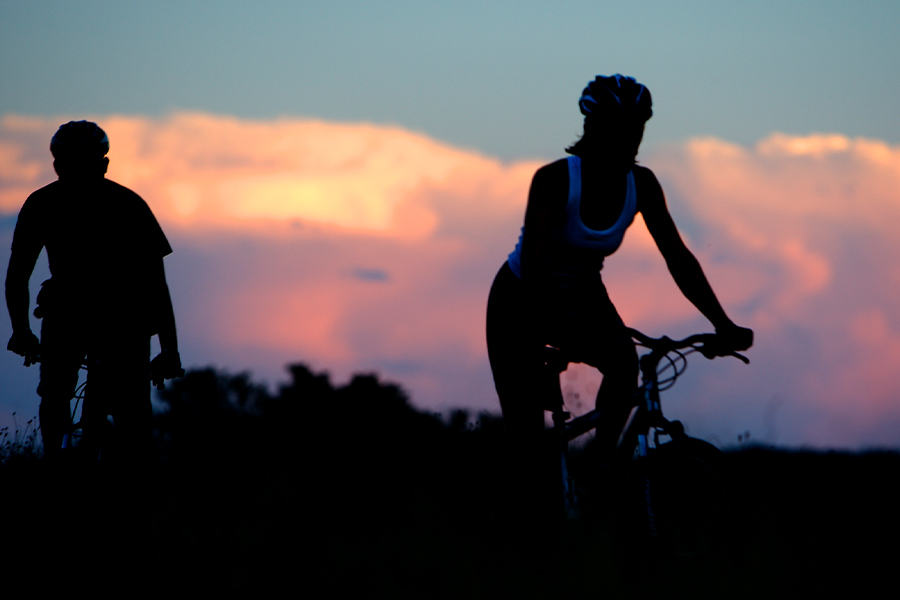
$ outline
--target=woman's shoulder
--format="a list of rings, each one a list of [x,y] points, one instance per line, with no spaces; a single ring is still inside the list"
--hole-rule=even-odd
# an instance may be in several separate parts
[[[569,175],[568,160],[564,158],[542,166],[538,169],[535,174],[532,181],[532,190],[539,190],[544,192],[556,190],[561,188],[568,189],[568,179]]]
[[[648,212],[658,212],[660,209],[665,210],[665,200],[662,188],[654,173],[648,168],[636,164],[632,170],[634,175],[637,199],[637,211],[646,216]]]
[[[632,169],[636,183],[641,183],[650,184],[658,187],[659,183],[655,175],[652,170],[641,165],[635,164]]]
[[[535,208],[552,213],[556,213],[565,208],[568,197],[569,180],[568,161],[564,158],[545,165],[539,168],[533,177],[529,194],[529,205]]]
[[[557,178],[561,175],[568,177],[568,158],[562,158],[542,166],[535,172],[535,178]]]
[[[639,199],[641,195],[645,196],[649,195],[656,196],[662,194],[662,188],[657,178],[651,169],[637,164],[632,168]]]

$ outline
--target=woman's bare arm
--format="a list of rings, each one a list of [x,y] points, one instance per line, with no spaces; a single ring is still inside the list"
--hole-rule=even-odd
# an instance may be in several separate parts
[[[688,300],[714,325],[718,332],[726,335],[737,350],[749,348],[752,344],[753,338],[752,330],[736,326],[726,314],[714,293],[698,261],[684,243],[669,213],[661,186],[653,173],[648,169],[636,166],[634,170],[638,191],[638,209],[641,213],[649,231],[666,262],[668,268],[679,288]]]

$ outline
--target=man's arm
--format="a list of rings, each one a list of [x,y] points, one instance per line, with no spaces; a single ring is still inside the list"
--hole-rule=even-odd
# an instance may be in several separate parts
[[[158,315],[158,330],[161,352],[151,363],[151,377],[154,384],[161,389],[165,380],[183,376],[184,372],[181,365],[173,307],[165,275],[163,260],[162,257],[155,262],[151,276],[154,280],[153,287],[155,291],[155,309]]]
[[[157,291],[156,303],[159,311],[159,330],[158,334],[162,351],[178,352],[178,347],[176,327],[173,308],[165,274],[163,260],[160,258],[154,270],[155,283],[154,287]]]
[[[668,211],[662,189],[652,172],[648,169],[635,169],[635,175],[639,177],[638,197],[639,207],[647,227],[664,258],[668,268],[679,288],[685,296],[715,327],[718,333],[723,334],[736,351],[751,347],[753,339],[753,331],[735,325],[725,312],[715,295],[698,261],[685,245]]]
[[[40,350],[40,342],[31,329],[29,315],[30,302],[29,281],[39,255],[41,248],[23,248],[14,243],[9,264],[5,284],[5,296],[13,330],[13,334],[8,343],[8,350],[25,357],[25,366],[29,366],[38,360]]]

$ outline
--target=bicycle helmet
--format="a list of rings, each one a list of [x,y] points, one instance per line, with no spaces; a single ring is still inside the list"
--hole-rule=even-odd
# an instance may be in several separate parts
[[[60,126],[51,141],[50,148],[53,158],[101,158],[109,152],[109,141],[107,135],[99,126],[92,122],[82,120],[80,121],[72,121]]]
[[[642,124],[652,116],[652,99],[648,89],[631,77],[616,74],[608,77],[599,75],[585,87],[579,101],[579,107],[586,120],[595,115],[616,115],[628,118]]]

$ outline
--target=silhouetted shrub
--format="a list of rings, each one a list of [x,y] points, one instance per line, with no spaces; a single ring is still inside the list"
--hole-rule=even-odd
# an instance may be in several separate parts
[[[301,584],[337,597],[469,597],[482,595],[535,597],[636,596],[630,582],[641,579],[650,595],[709,598],[739,597],[808,597],[861,581],[887,585],[900,551],[888,542],[900,534],[900,518],[892,508],[900,492],[900,454],[781,452],[756,447],[726,454],[728,486],[744,562],[730,562],[726,556],[657,564],[655,572],[620,570],[614,537],[615,503],[585,502],[585,515],[538,540],[529,514],[520,521],[504,520],[514,499],[501,492],[504,471],[501,417],[455,410],[446,420],[415,410],[400,387],[367,373],[337,387],[323,374],[297,363],[287,368],[291,378],[272,393],[245,374],[231,375],[211,368],[192,371],[158,395],[166,409],[155,420],[167,462],[157,469],[124,473],[95,464],[78,469],[38,460],[0,464],[0,511],[6,518],[7,557],[0,558],[10,580],[37,581],[48,572],[71,574],[59,579],[67,593],[80,578],[102,566],[104,577],[118,577],[123,591],[139,586],[163,593],[195,587],[208,593],[265,594]],[[598,495],[614,493],[611,475],[590,467],[586,458],[577,482]]]

